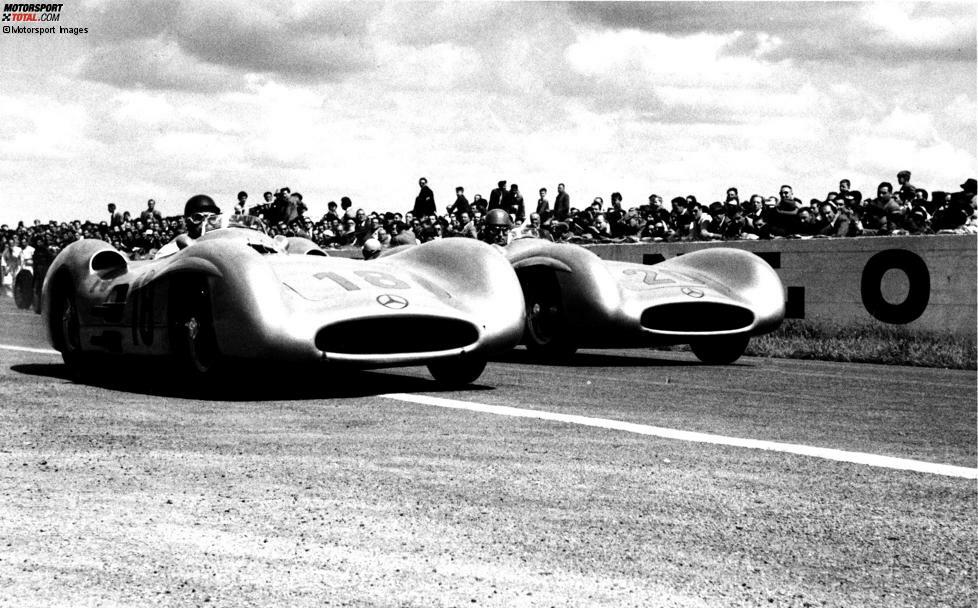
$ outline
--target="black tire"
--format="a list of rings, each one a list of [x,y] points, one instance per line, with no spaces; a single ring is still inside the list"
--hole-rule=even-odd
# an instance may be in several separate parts
[[[531,352],[549,359],[560,359],[569,357],[575,353],[578,346],[572,335],[571,329],[564,313],[558,281],[552,272],[540,271],[528,271],[519,275],[526,308],[526,322],[523,341]]]
[[[745,353],[751,337],[743,335],[714,337],[695,341],[690,344],[692,350],[698,359],[704,363],[712,365],[727,365],[736,361]]]
[[[55,348],[61,352],[63,360],[71,372],[74,378],[81,379],[89,375],[91,371],[89,363],[91,356],[83,351],[80,334],[80,324],[75,291],[69,284],[69,280],[65,279],[52,293],[50,317],[50,326]]]
[[[479,378],[487,365],[487,359],[479,357],[459,357],[435,362],[428,365],[429,373],[439,382],[453,386],[462,386],[470,384]]]
[[[176,282],[171,290],[169,306],[170,314],[169,328],[172,351],[178,369],[188,374],[192,381],[209,379],[217,375],[221,368],[222,358],[218,348],[211,309],[210,292],[205,279],[194,279]]]
[[[13,292],[15,303],[18,309],[26,310],[31,308],[33,304],[34,296],[33,274],[23,269],[14,279]]]

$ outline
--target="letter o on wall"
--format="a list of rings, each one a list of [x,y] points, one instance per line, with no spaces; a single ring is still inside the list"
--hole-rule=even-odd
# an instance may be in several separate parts
[[[861,280],[861,297],[865,308],[873,317],[883,322],[893,324],[907,324],[919,318],[925,311],[929,302],[930,290],[930,280],[929,271],[923,259],[913,252],[900,249],[891,249],[879,252],[870,258],[863,270]],[[892,269],[898,269],[906,274],[909,286],[907,295],[903,303],[891,304],[884,299],[882,293],[882,280],[886,272]]]

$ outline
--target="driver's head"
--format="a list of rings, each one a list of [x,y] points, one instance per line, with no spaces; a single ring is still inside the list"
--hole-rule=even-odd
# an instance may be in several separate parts
[[[486,216],[486,228],[490,236],[490,242],[501,244],[506,244],[507,236],[509,230],[512,224],[510,214],[503,209],[496,208],[489,211]]]
[[[191,237],[196,238],[200,236],[202,232],[202,226],[204,222],[208,217],[221,213],[220,209],[210,196],[202,194],[198,194],[187,200],[184,210],[184,216],[188,233]]]
[[[377,257],[380,255],[382,247],[381,242],[375,238],[368,238],[364,243],[362,250],[363,260],[369,260]]]

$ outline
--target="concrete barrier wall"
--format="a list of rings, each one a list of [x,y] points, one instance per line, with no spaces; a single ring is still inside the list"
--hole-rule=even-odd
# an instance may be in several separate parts
[[[776,269],[784,284],[788,317],[858,324],[881,324],[975,336],[978,316],[976,301],[976,243],[976,235],[933,235],[922,236],[793,240],[619,244],[592,245],[587,247],[604,259],[653,264],[687,252],[710,247],[734,247],[758,254]]]

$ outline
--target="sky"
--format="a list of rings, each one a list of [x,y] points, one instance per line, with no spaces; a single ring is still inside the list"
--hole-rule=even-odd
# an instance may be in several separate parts
[[[722,200],[726,187],[772,196],[786,182],[801,199],[822,198],[845,177],[865,193],[907,168],[916,186],[951,191],[976,172],[976,3],[709,2],[543,3],[326,3],[305,1],[195,0],[71,0],[62,7],[59,28],[87,28],[86,34],[0,34],[0,222],[105,218],[107,202],[137,214],[151,197],[165,214],[179,214],[187,197],[205,192],[229,209],[240,189],[255,203],[264,191],[286,186],[302,192],[314,218],[343,195],[367,210],[408,210],[418,192],[418,177],[427,177],[440,209],[453,203],[455,185],[486,198],[499,179],[518,184],[530,203],[539,188],[565,183],[574,207],[619,190],[626,207],[645,203],[652,192],[667,198],[694,193],[700,201]]]

